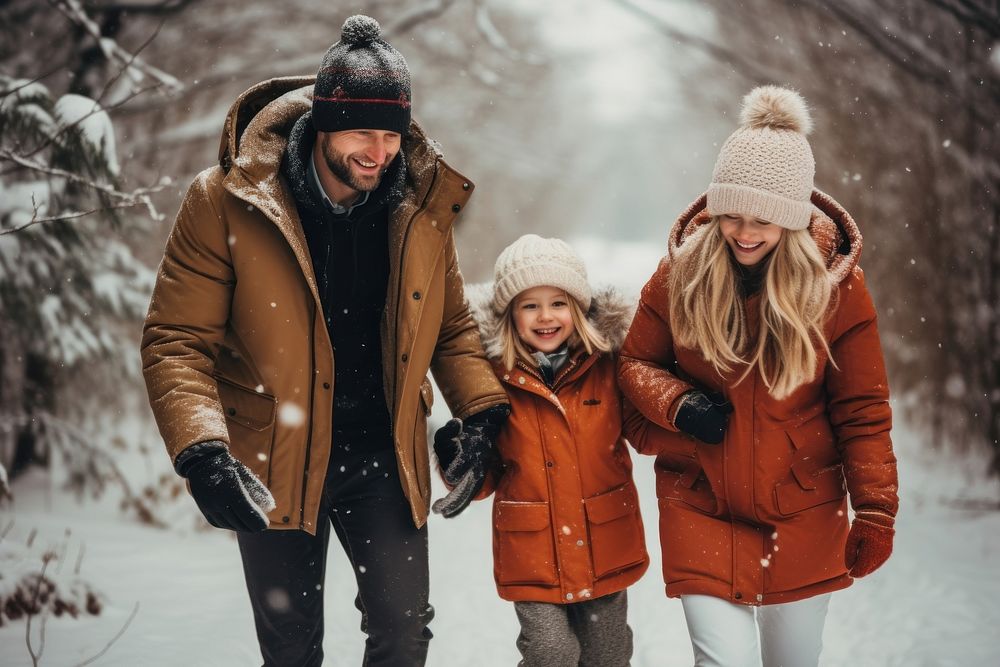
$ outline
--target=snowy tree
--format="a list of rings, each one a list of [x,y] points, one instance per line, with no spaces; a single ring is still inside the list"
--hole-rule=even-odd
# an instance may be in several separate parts
[[[148,90],[179,87],[174,79],[121,48],[75,0],[33,8],[18,2],[9,10],[28,25],[59,25],[80,35],[68,64],[20,78],[0,74],[0,381],[0,463],[15,478],[31,464],[50,465],[57,454],[65,464],[75,487],[99,490],[110,480],[126,489],[126,502],[151,521],[151,516],[118,470],[106,426],[124,408],[123,399],[136,393],[138,374],[135,349],[136,323],[144,314],[154,273],[135,254],[152,222],[161,219],[151,197],[167,183],[128,190],[119,157],[111,112]],[[58,92],[42,81],[61,71],[77,90]],[[21,53],[4,52],[2,58],[10,70],[25,70]],[[50,63],[41,51],[47,47],[35,39],[33,64],[41,68]],[[16,28],[5,21],[5,33],[15,34]]]

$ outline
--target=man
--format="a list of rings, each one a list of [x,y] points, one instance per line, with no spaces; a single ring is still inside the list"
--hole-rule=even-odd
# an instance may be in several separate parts
[[[151,406],[177,472],[188,479],[192,495],[211,525],[236,531],[265,665],[318,665],[322,664],[323,586],[327,547],[331,526],[353,565],[366,641],[365,665],[424,665],[433,610],[428,604],[427,517],[431,484],[425,422],[433,399],[426,372],[431,367],[450,409],[464,423],[440,448],[442,465],[457,488],[445,499],[451,515],[468,505],[492,456],[492,439],[510,408],[488,364],[464,300],[451,227],[472,191],[471,183],[448,166],[410,117],[410,78],[405,59],[380,36],[379,23],[357,15],[344,23],[341,40],[326,53],[314,84],[306,77],[270,80],[251,88],[235,102],[225,122],[219,165],[200,174],[189,190],[169,238],[144,328],[142,359]]]

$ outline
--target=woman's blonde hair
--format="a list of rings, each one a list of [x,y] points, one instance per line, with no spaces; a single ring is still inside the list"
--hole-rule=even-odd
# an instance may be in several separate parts
[[[498,341],[500,345],[502,363],[507,370],[511,370],[518,359],[530,367],[537,367],[538,365],[531,352],[518,335],[514,321],[514,309],[519,302],[522,291],[509,302],[500,319],[498,330]],[[589,354],[598,351],[605,352],[610,351],[611,346],[605,335],[600,332],[586,316],[577,300],[566,292],[566,295],[575,332],[566,341],[572,353],[582,347]]]
[[[721,233],[718,218],[714,217],[684,242],[672,260],[669,281],[670,319],[673,336],[681,346],[699,350],[720,375],[731,373],[739,365],[746,364],[747,368],[735,383],[741,382],[756,366],[771,395],[778,399],[785,398],[801,385],[811,380],[818,370],[817,345],[830,357],[830,351],[822,329],[834,293],[831,279],[820,251],[808,230],[784,230],[776,247],[767,260],[759,308],[759,325],[756,332],[751,331],[748,323],[740,276],[727,244]]]

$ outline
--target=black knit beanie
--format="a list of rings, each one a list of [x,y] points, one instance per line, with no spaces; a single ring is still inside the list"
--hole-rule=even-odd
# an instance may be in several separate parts
[[[408,65],[402,55],[388,43],[379,38],[382,29],[375,19],[362,15],[353,15],[344,22],[340,41],[332,46],[325,54],[315,82],[312,114],[314,127],[319,131],[332,132],[355,129],[380,129],[406,134],[410,123],[411,87]]]

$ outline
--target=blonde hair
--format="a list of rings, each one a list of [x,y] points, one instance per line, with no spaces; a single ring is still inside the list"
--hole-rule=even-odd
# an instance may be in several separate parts
[[[498,340],[501,352],[501,360],[506,370],[511,370],[518,359],[530,367],[537,367],[538,365],[531,352],[518,335],[514,321],[514,309],[520,298],[520,292],[507,305],[500,319],[498,329]],[[612,347],[606,336],[600,332],[586,316],[577,300],[566,292],[574,329],[567,341],[570,351],[574,352],[582,347],[589,355],[595,351],[608,352]]]
[[[818,360],[817,347],[822,348],[829,358],[830,350],[822,330],[834,292],[832,282],[819,249],[808,230],[784,230],[777,245],[768,258],[759,306],[759,325],[756,332],[750,330],[740,278],[726,242],[721,233],[717,216],[685,241],[672,261],[669,277],[670,318],[673,335],[680,345],[699,350],[720,375],[730,373],[739,365],[746,364],[747,368],[735,383],[741,382],[756,366],[771,395],[778,399],[784,398],[816,375]]]

